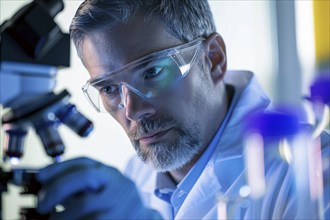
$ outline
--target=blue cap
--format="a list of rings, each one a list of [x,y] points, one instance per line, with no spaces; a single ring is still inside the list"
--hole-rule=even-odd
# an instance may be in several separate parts
[[[291,114],[282,112],[259,112],[257,113],[253,113],[248,116],[245,120],[243,124],[244,124],[244,128],[246,133],[256,132],[260,134],[265,138],[280,138],[290,136],[297,134],[300,128],[300,125],[297,117]]]
[[[311,95],[310,99],[314,102],[321,102],[325,104],[330,105],[330,70],[325,70],[322,72],[320,72],[319,76],[318,76],[310,87],[310,95]]]

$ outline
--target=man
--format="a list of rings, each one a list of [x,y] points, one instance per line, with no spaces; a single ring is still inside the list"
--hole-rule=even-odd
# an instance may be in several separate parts
[[[134,158],[128,165],[126,175],[133,183],[113,168],[86,158],[81,158],[53,165],[41,170],[37,177],[44,186],[39,194],[39,203],[38,210],[42,213],[52,212],[53,219],[123,219],[128,218],[139,219],[143,218],[186,219],[215,219],[222,216],[230,218],[290,218],[295,217],[295,213],[289,210],[291,197],[275,196],[262,203],[268,206],[255,216],[248,200],[238,193],[245,184],[243,150],[243,134],[241,122],[249,112],[266,110],[270,104],[270,100],[258,85],[251,72],[228,72],[225,45],[221,36],[216,32],[210,8],[206,0],[143,0],[101,1],[86,0],[78,9],[70,27],[70,32],[80,57],[91,78],[82,89],[91,105],[98,111],[107,111],[123,127],[136,151],[138,158]],[[279,164],[269,179],[276,185],[281,185],[284,179],[277,176],[278,172],[286,174],[287,165]],[[64,207],[64,211],[55,213],[54,209],[59,203]],[[227,205],[227,211],[217,209],[220,202]],[[283,188],[290,189],[284,185],[279,191]]]

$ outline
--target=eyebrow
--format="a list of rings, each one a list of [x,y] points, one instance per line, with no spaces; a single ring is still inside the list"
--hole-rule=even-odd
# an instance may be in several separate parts
[[[92,84],[93,87],[98,88],[102,87],[106,85],[116,85],[119,83],[114,83],[113,80],[106,79],[99,82],[95,82],[97,83]]]
[[[134,67],[133,68],[133,72],[134,72],[139,69],[143,68],[149,65],[150,65],[150,63],[154,62],[154,60],[150,60],[152,59],[145,61],[142,63]]]

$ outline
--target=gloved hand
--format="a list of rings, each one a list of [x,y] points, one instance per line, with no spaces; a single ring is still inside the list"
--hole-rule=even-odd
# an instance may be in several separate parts
[[[38,212],[42,214],[51,213],[50,218],[53,219],[161,219],[160,214],[154,210],[148,209],[144,207],[136,189],[135,184],[130,180],[122,175],[117,169],[105,165],[99,162],[86,158],[80,158],[53,164],[40,170],[36,177],[39,182],[43,185],[38,194]],[[60,204],[64,207],[64,211],[60,212],[55,212],[55,206]]]

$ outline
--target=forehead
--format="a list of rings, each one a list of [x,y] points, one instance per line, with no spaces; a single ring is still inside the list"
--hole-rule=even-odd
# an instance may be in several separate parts
[[[156,51],[168,48],[182,44],[183,42],[177,39],[169,33],[165,27],[159,21],[145,21],[142,17],[135,16],[125,23],[118,23],[117,25],[107,29],[98,30],[88,34],[85,38],[82,45],[82,52],[84,64],[92,78],[99,76],[105,73],[116,69],[132,61]]]

